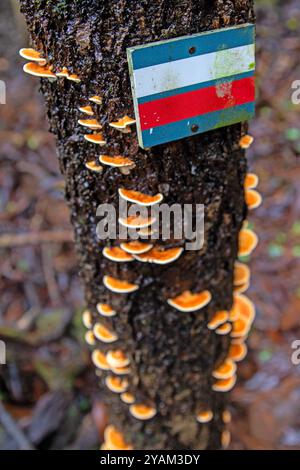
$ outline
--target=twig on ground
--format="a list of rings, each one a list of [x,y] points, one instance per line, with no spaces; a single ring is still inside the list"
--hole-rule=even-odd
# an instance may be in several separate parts
[[[6,234],[0,236],[0,248],[25,245],[47,243],[52,243],[73,242],[74,240],[72,232],[68,230],[63,230],[61,231],[43,231],[20,234]]]

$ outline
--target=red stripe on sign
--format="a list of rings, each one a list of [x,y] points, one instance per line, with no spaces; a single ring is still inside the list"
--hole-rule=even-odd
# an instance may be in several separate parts
[[[254,76],[209,87],[144,103],[139,105],[139,112],[142,131],[155,127],[190,118],[204,114],[247,103],[255,100],[255,87]]]

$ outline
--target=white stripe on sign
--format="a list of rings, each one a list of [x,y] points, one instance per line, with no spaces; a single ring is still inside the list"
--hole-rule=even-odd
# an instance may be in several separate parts
[[[234,48],[206,54],[148,67],[142,68],[134,71],[134,81],[137,99],[146,96],[209,81],[247,72],[254,69],[255,54],[254,49],[254,44]]]

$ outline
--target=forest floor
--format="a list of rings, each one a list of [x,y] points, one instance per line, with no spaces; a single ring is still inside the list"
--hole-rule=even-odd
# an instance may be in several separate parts
[[[0,3],[0,78],[7,83],[7,105],[0,105],[0,222],[1,275],[0,280],[0,335],[8,344],[7,366],[0,366],[0,397],[6,408],[0,407],[0,422],[7,411],[13,419],[0,429],[0,449],[17,449],[25,444],[15,430],[26,436],[28,446],[44,449],[63,448],[88,449],[97,448],[103,432],[104,414],[101,397],[84,342],[80,314],[84,304],[77,269],[68,210],[63,197],[63,181],[58,168],[54,137],[48,133],[42,99],[38,92],[38,80],[21,73],[23,63],[18,54],[18,49],[28,44],[22,17],[13,6],[18,2],[6,0]],[[252,279],[248,294],[257,306],[257,317],[249,342],[249,354],[238,370],[238,383],[231,395],[231,409],[233,416],[231,449],[300,449],[300,367],[292,364],[292,342],[300,337],[300,285],[299,281],[300,249],[300,130],[299,126],[300,106],[291,104],[292,82],[300,78],[300,6],[297,0],[261,0],[257,3],[257,80],[258,90],[256,119],[251,123],[250,132],[256,139],[248,154],[249,168],[260,177],[259,189],[263,196],[263,205],[248,217],[261,242],[250,261]]]

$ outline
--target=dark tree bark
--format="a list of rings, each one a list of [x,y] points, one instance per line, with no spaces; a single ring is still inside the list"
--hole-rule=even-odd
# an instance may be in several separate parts
[[[129,414],[127,405],[102,385],[104,398],[109,408],[109,420],[125,433],[126,439],[139,449],[200,449],[220,447],[220,436],[224,427],[221,416],[227,401],[223,394],[212,392],[212,371],[226,356],[229,343],[228,336],[219,336],[207,330],[206,323],[216,310],[230,309],[232,302],[234,262],[237,256],[238,234],[246,213],[243,190],[243,182],[246,170],[245,154],[238,145],[243,125],[235,125],[144,151],[138,147],[136,133],[122,134],[107,125],[126,114],[134,116],[126,54],[127,47],[247,22],[254,20],[252,0],[141,0],[133,2],[128,0],[78,0],[74,1],[20,0],[27,21],[33,46],[43,53],[55,70],[65,67],[82,78],[79,84],[63,79],[52,82],[42,80],[42,88],[46,101],[51,130],[57,137],[60,166],[66,181],[66,196],[71,212],[87,304],[94,316],[94,321],[100,320],[95,308],[97,302],[109,302],[119,313],[106,322],[120,336],[117,346],[127,352],[131,360],[130,389],[140,402],[154,403],[159,413],[150,421],[138,421]],[[205,204],[205,243],[201,251],[187,251],[174,263],[163,266],[137,262],[120,264],[104,259],[100,252],[105,243],[98,240],[96,234],[96,209],[99,203],[107,202],[117,204],[119,186],[152,194],[163,192],[167,204],[196,202]],[[85,141],[83,128],[77,124],[80,114],[77,108],[95,94],[103,96],[103,105],[93,108],[103,126],[107,144],[104,149]],[[207,307],[195,313],[181,313],[168,306],[166,299],[188,289],[193,291],[210,290],[213,299]],[[85,169],[84,163],[101,153],[127,155],[135,161],[135,167],[126,176],[117,169],[105,167],[100,175]],[[104,274],[139,283],[140,289],[129,295],[112,294],[103,286],[102,278]],[[201,406],[213,409],[214,420],[206,425],[197,424],[196,415]]]

